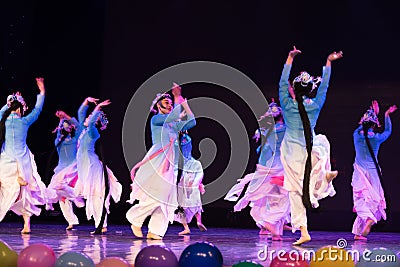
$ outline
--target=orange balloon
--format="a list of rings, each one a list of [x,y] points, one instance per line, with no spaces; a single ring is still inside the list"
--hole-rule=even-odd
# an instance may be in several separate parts
[[[310,260],[310,267],[355,267],[354,260],[351,253],[342,248],[337,247],[333,246],[325,246],[317,250]]]
[[[97,267],[130,267],[130,266],[124,259],[117,257],[109,257],[100,261],[96,266]]]

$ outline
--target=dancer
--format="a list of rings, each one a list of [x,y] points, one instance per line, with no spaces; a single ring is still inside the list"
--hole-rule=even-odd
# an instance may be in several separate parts
[[[78,179],[75,187],[76,195],[81,196],[86,200],[86,214],[88,221],[93,217],[96,228],[102,227],[101,233],[107,232],[107,214],[109,213],[110,197],[114,199],[115,202],[119,202],[122,191],[122,187],[113,173],[99,157],[95,151],[95,147],[96,141],[100,138],[100,134],[99,130],[105,130],[108,123],[107,117],[101,108],[111,103],[109,99],[97,104],[98,99],[87,97],[79,109],[78,114],[79,123],[84,127],[78,140],[77,161]],[[89,103],[94,103],[96,106],[91,114],[86,118]],[[91,234],[99,233],[96,231]]]
[[[156,113],[151,120],[151,128],[153,145],[147,153],[142,161],[136,164],[131,170],[132,186],[132,191],[128,202],[132,204],[136,199],[140,202],[129,209],[126,216],[131,225],[132,232],[137,238],[142,238],[143,234],[141,230],[142,225],[147,216],[151,216],[148,227],[149,231],[147,235],[147,239],[162,239],[167,230],[169,222],[173,223],[174,217],[174,212],[178,206],[177,200],[176,175],[174,174],[175,162],[175,148],[174,144],[177,139],[179,131],[183,131],[194,127],[196,123],[194,116],[186,100],[181,103],[184,111],[180,113],[180,108],[173,109],[171,96],[168,94],[158,94],[152,104],[150,111]],[[180,120],[185,116],[187,120]]]
[[[45,93],[44,78],[36,78],[36,82],[40,92],[38,95],[35,107],[28,115],[23,116],[28,108],[22,96],[18,93],[8,96],[6,105],[0,111],[0,145],[1,149],[0,160],[0,222],[9,210],[23,217],[24,221],[24,226],[21,232],[23,234],[28,234],[31,232],[30,223],[30,219],[33,214],[37,216],[41,213],[41,209],[36,206],[45,204],[45,186],[38,173],[34,157],[26,144],[26,140],[29,127],[37,120],[41,112],[44,103]]]
[[[392,130],[392,126],[390,118],[390,114],[394,112],[397,108],[394,104],[385,113],[385,125],[383,133],[375,133],[374,129],[379,126],[378,116],[379,110],[379,105],[376,100],[372,102],[372,106],[363,116],[359,122],[360,126],[355,130],[353,135],[356,154],[355,158],[353,175],[352,180],[354,207],[355,212],[357,212],[357,216],[354,222],[352,231],[355,240],[366,240],[372,225],[382,219],[386,220],[386,203],[383,190],[381,184],[382,174],[377,160],[380,145],[390,136]]]
[[[46,210],[53,210],[52,204],[59,202],[60,208],[64,217],[68,223],[66,230],[72,230],[74,226],[79,224],[79,221],[73,210],[72,201],[74,202],[77,207],[83,207],[84,203],[83,199],[75,196],[74,188],[78,178],[77,163],[76,159],[78,138],[83,128],[75,118],[72,118],[63,111],[57,111],[56,116],[60,119],[58,127],[52,132],[57,134],[55,141],[55,146],[58,153],[59,159],[57,167],[54,170],[54,174],[46,191],[47,199]]]
[[[203,212],[201,198],[201,194],[205,193],[202,181],[204,174],[201,162],[193,158],[191,153],[192,149],[192,144],[190,136],[187,134],[183,134],[180,141],[180,146],[184,160],[183,171],[182,176],[178,184],[178,204],[183,210],[183,212],[178,212],[175,216],[175,220],[183,225],[184,230],[179,233],[179,235],[183,235],[190,234],[191,232],[188,224],[192,221],[193,217],[196,217],[198,228],[202,231],[207,231],[207,229],[202,222],[201,213]]]
[[[257,142],[261,138],[261,146],[257,149],[261,150],[257,167],[255,172],[247,175],[236,184],[226,195],[225,200],[232,201],[237,201],[246,184],[250,183],[243,197],[237,203],[234,207],[234,211],[236,212],[241,210],[250,204],[251,208],[250,214],[260,229],[260,235],[271,233],[274,241],[282,240],[283,230],[290,217],[289,213],[290,211],[288,193],[283,187],[284,174],[282,165],[280,159],[280,147],[286,128],[283,119],[282,110],[272,99],[268,111],[258,120],[260,121],[273,118],[274,122],[267,120],[267,127],[263,127],[256,131],[255,138]]]
[[[175,220],[183,225],[184,230],[179,233],[179,235],[183,235],[190,234],[189,224],[193,218],[193,216],[196,217],[198,227],[201,231],[205,231],[208,229],[202,224],[201,213],[203,212],[201,200],[201,194],[205,193],[204,185],[202,183],[204,172],[200,161],[195,160],[192,156],[191,152],[192,148],[191,138],[186,131],[180,131],[177,139],[175,143],[175,165],[174,172],[177,177],[178,183],[178,202],[179,206],[178,211],[175,216]],[[180,110],[180,104],[186,100],[182,96],[182,87],[173,81],[171,92],[174,98],[174,108]]]
[[[289,191],[289,196],[291,211],[291,222],[293,231],[300,230],[302,237],[292,244],[298,245],[311,240],[310,236],[307,229],[307,223],[306,208],[318,208],[318,200],[328,196],[332,196],[336,193],[331,182],[337,175],[337,171],[331,171],[330,158],[330,144],[326,137],[322,135],[315,135],[314,130],[319,114],[324,104],[331,73],[331,62],[338,59],[342,58],[343,54],[334,52],[328,56],[323,72],[322,78],[315,79],[306,72],[303,72],[292,81],[293,91],[289,83],[289,77],[294,57],[302,52],[295,47],[289,53],[283,69],[279,85],[279,96],[285,122],[287,127],[281,146],[281,159],[284,169],[284,188]],[[314,97],[316,87],[318,82],[321,82]]]

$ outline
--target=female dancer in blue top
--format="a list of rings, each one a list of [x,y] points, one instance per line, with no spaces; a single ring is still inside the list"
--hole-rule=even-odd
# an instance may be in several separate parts
[[[77,159],[78,179],[75,187],[76,195],[81,196],[86,199],[86,215],[88,220],[94,217],[95,227],[99,228],[103,219],[103,223],[101,233],[107,232],[107,214],[109,213],[110,199],[110,195],[117,203],[122,193],[122,187],[113,173],[99,158],[95,150],[96,141],[100,138],[100,134],[99,130],[103,130],[107,128],[108,121],[104,113],[101,108],[112,103],[108,100],[104,101],[96,105],[92,113],[86,118],[89,102],[97,104],[98,99],[87,97],[79,109],[78,114],[79,123],[84,127],[78,141]],[[104,207],[107,212],[104,217]],[[105,184],[108,177],[108,185]],[[108,195],[105,191],[109,191]],[[98,233],[96,231],[91,233]]]
[[[289,204],[288,193],[283,187],[284,173],[280,157],[280,147],[286,128],[284,122],[281,108],[272,100],[266,113],[259,120],[269,119],[273,118],[274,122],[267,120],[268,127],[262,128],[256,132],[255,140],[261,138],[262,142],[260,147],[261,151],[256,171],[247,175],[236,184],[228,193],[224,200],[233,201],[237,201],[246,184],[250,183],[243,197],[237,203],[234,207],[234,212],[242,210],[250,203],[251,209],[250,213],[260,230],[260,234],[271,233],[274,241],[281,240],[285,224],[289,221],[289,216],[290,209]]]
[[[183,131],[194,127],[196,123],[194,116],[186,100],[180,104],[184,111],[180,112],[181,108],[173,108],[170,94],[158,94],[152,103],[151,111],[157,114],[151,118],[151,129],[153,145],[147,153],[142,161],[136,164],[131,171],[131,177],[133,181],[131,186],[132,190],[129,202],[132,204],[135,200],[139,200],[139,203],[130,208],[126,215],[134,235],[139,238],[144,237],[141,228],[143,223],[146,218],[151,215],[148,227],[149,231],[147,235],[147,239],[162,239],[167,230],[169,222],[173,223],[174,217],[174,213],[178,206],[176,185],[177,179],[174,171],[175,167],[175,143],[177,139],[179,131]],[[186,116],[187,120],[181,120]]]
[[[77,163],[76,159],[77,149],[77,142],[82,130],[82,127],[76,119],[71,117],[62,111],[57,111],[56,116],[60,119],[59,126],[54,130],[57,134],[55,141],[55,146],[58,153],[59,159],[57,167],[54,170],[54,174],[46,190],[47,198],[46,210],[53,210],[52,204],[58,202],[65,219],[67,220],[68,224],[67,230],[72,230],[74,225],[79,224],[79,220],[73,211],[73,207],[71,201],[73,201],[77,207],[84,207],[84,200],[75,196],[74,188],[78,178]]]
[[[27,107],[22,97],[19,93],[9,96],[7,100],[7,104],[0,110],[0,145],[1,149],[0,162],[0,222],[10,209],[17,214],[22,216],[24,220],[24,226],[21,232],[23,234],[30,233],[30,218],[33,214],[38,216],[42,210],[36,206],[45,204],[45,186],[38,173],[34,157],[30,151],[26,143],[27,133],[29,128],[37,119],[42,110],[45,96],[44,78],[36,78],[36,82],[39,89],[40,93],[37,97],[35,108],[26,116],[23,115]]]
[[[281,147],[281,159],[284,169],[284,188],[289,191],[289,195],[291,210],[291,221],[293,231],[301,229],[301,237],[293,244],[298,245],[311,240],[307,227],[306,208],[315,208],[319,206],[318,200],[328,196],[333,196],[335,191],[331,182],[333,178],[337,176],[337,171],[331,172],[329,143],[325,136],[319,135],[315,136],[314,129],[320,112],[325,101],[331,72],[331,62],[342,57],[342,52],[330,54],[327,59],[322,78],[314,79],[307,72],[302,72],[301,75],[295,78],[292,84],[293,91],[289,85],[289,77],[292,64],[294,57],[302,52],[295,47],[289,53],[283,69],[279,85],[279,93],[280,101],[286,126],[286,130]],[[312,95],[317,86],[315,84],[321,81],[314,98]]]
[[[353,135],[356,154],[355,158],[352,182],[353,191],[354,209],[357,214],[357,218],[355,219],[352,232],[355,236],[355,240],[367,240],[366,236],[370,233],[371,226],[381,219],[386,220],[386,202],[380,180],[381,176],[381,171],[377,159],[379,148],[381,144],[390,136],[392,129],[391,119],[389,115],[398,108],[392,105],[385,113],[385,130],[381,133],[374,133],[375,126],[379,126],[379,122],[377,116],[379,112],[379,106],[377,101],[373,101],[372,106],[364,115],[360,121],[360,126],[355,130]]]

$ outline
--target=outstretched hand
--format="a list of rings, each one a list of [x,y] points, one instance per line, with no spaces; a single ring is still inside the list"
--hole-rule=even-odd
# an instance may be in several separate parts
[[[57,117],[61,120],[67,117],[66,113],[63,111],[57,111],[55,115],[57,116],[55,117]]]
[[[379,109],[379,105],[377,101],[378,100],[373,100],[372,103],[371,107],[374,111],[376,115],[378,115],[380,110]]]
[[[397,106],[395,105],[393,105],[389,107],[389,109],[385,112],[385,116],[388,116],[392,113],[397,110]]]
[[[95,103],[93,104],[97,105],[97,103],[99,100],[99,99],[91,97],[88,97],[84,100],[91,103]]]
[[[289,54],[290,57],[294,58],[296,55],[301,53],[300,49],[299,51],[295,46],[293,46],[293,50],[290,51]]]
[[[44,94],[45,93],[44,78],[40,77],[35,78],[36,80],[36,82],[41,94]]]
[[[111,102],[108,98],[107,100],[100,102],[96,107],[97,110],[101,109],[103,106],[106,106],[111,104]]]
[[[343,52],[341,51],[339,52],[334,52],[329,55],[328,58],[329,61],[333,61],[339,59],[343,57]]]

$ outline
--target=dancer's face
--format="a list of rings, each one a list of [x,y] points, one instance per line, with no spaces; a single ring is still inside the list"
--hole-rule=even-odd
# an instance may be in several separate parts
[[[162,101],[157,104],[158,110],[160,114],[169,114],[172,110],[172,100],[168,98],[164,98]]]
[[[68,126],[70,126],[67,122],[63,122],[63,129],[68,132],[71,132],[71,128]]]

